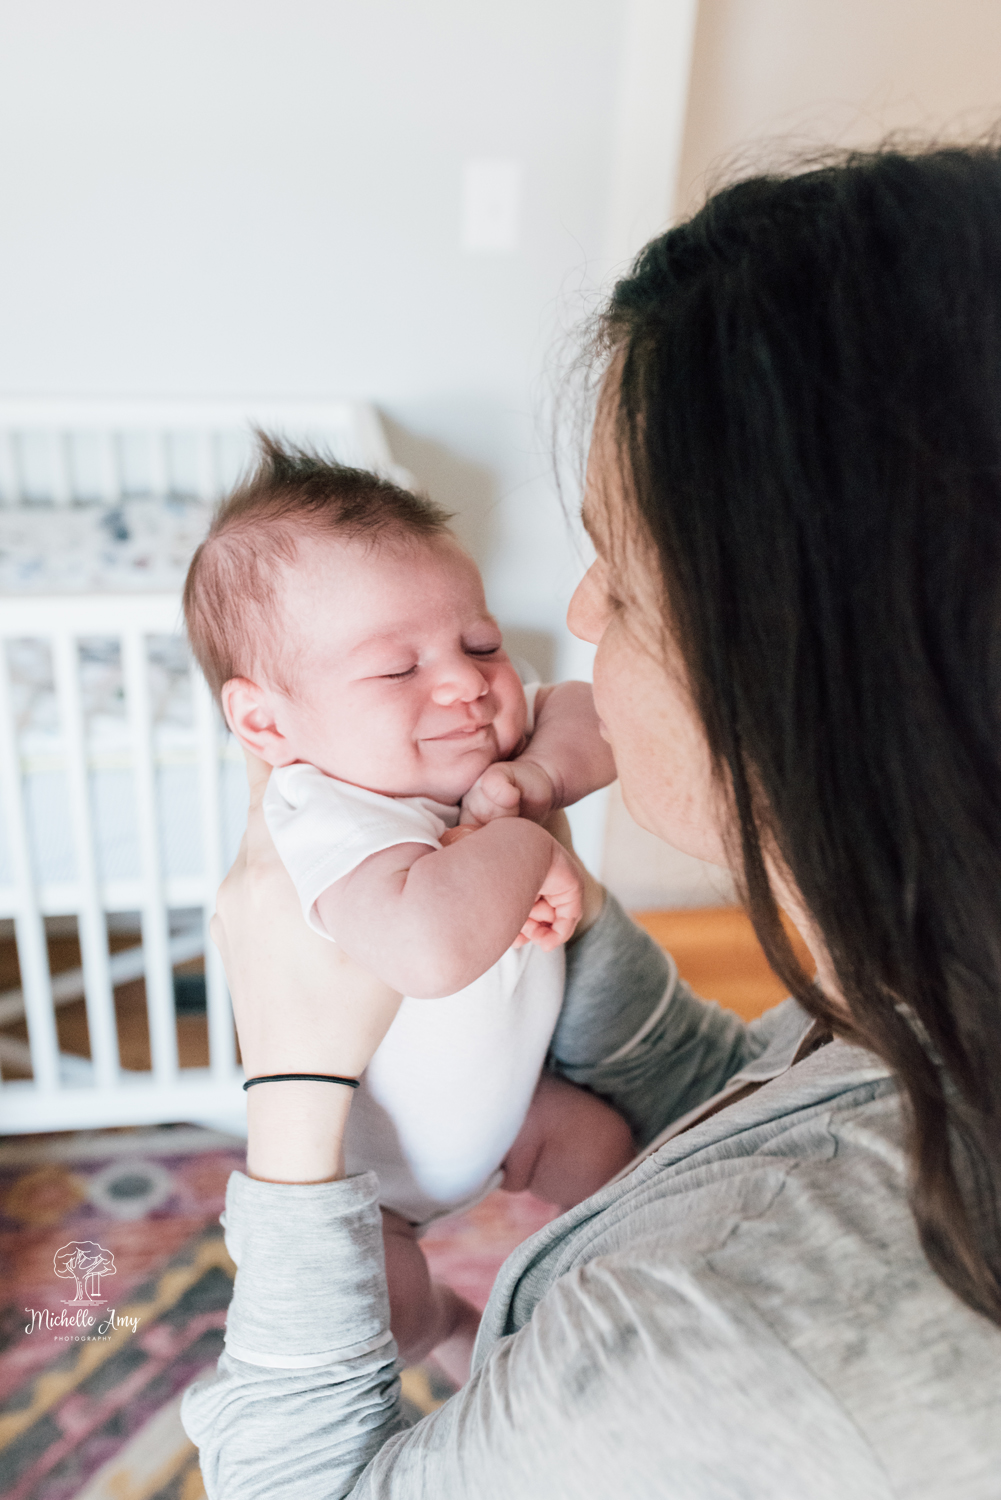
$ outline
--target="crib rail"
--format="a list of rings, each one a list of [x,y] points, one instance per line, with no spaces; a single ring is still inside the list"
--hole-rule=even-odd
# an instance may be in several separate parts
[[[394,464],[378,415],[367,403],[345,400],[200,400],[196,401],[0,399],[0,507],[42,502],[58,508],[93,502],[116,505],[130,494],[161,498],[184,493],[212,503],[232,484],[252,453],[251,426],[331,447],[341,462],[377,469],[404,483],[412,482],[406,472]]]
[[[0,1085],[0,1130],[12,1132],[172,1120],[237,1118],[244,1106],[228,994],[215,948],[205,942],[223,865],[220,778],[225,743],[219,718],[202,678],[193,666],[194,713],[191,728],[191,760],[197,767],[198,803],[184,814],[196,821],[201,868],[176,877],[166,874],[158,814],[157,761],[149,683],[148,641],[178,631],[181,602],[172,594],[0,598],[0,800],[9,879],[0,883],[0,915],[14,920],[20,972],[20,990],[0,997],[0,1026],[24,1006],[32,1080],[9,1080]],[[128,744],[138,833],[139,871],[128,878],[106,878],[101,871],[95,827],[90,765],[93,757],[80,689],[80,640],[96,636],[120,642]],[[25,637],[50,643],[74,865],[73,879],[40,880],[26,807],[24,754],[14,706],[7,643]],[[205,952],[210,1068],[179,1068],[172,965],[200,950]],[[113,985],[140,973],[144,976],[152,1068],[148,1073],[126,1072],[120,1064]],[[83,992],[91,1050],[89,1059],[60,1056],[55,1019],[55,1003]],[[44,918],[75,916],[82,955],[78,973],[53,977],[49,967]],[[107,916],[123,912],[141,914],[141,948],[110,954]],[[171,933],[170,911],[201,911],[193,926]]]

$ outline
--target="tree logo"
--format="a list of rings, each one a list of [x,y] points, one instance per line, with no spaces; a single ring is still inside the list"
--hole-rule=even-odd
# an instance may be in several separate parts
[[[53,1263],[54,1271],[57,1277],[75,1280],[75,1294],[73,1298],[62,1299],[63,1304],[76,1307],[101,1305],[107,1300],[100,1295],[100,1277],[117,1274],[113,1254],[95,1242],[70,1242],[55,1252]]]

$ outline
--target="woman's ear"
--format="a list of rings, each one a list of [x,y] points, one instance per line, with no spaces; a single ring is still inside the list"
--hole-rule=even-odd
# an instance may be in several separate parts
[[[276,723],[274,693],[245,678],[232,678],[225,683],[221,692],[221,704],[226,721],[235,736],[243,747],[273,766],[282,766],[295,760],[288,741]]]

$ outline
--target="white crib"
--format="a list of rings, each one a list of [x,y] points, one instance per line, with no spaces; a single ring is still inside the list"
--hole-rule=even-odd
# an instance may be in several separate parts
[[[225,978],[206,932],[217,886],[232,856],[247,802],[241,761],[197,669],[183,664],[179,588],[182,565],[213,500],[230,485],[250,454],[252,425],[324,446],[336,458],[411,481],[393,462],[376,412],[358,402],[89,402],[0,400],[0,519],[14,520],[15,544],[0,552],[5,596],[0,597],[0,920],[14,926],[20,986],[0,995],[0,1027],[24,1016],[28,1043],[0,1034],[0,1064],[32,1075],[0,1083],[0,1131],[9,1133],[179,1121],[240,1121],[244,1097]],[[94,581],[81,566],[75,535],[99,513],[128,537],[129,515],[146,505],[144,525],[163,510],[181,529],[166,563],[133,550],[118,573]],[[209,1067],[179,1068],[173,968],[205,953]],[[129,1072],[120,1065],[114,986],[143,976],[152,1069]],[[59,1053],[55,1007],[83,995],[91,1056]],[[82,956],[79,971],[51,974],[46,929],[60,919],[73,919]],[[27,653],[30,664],[50,661],[51,677],[40,690],[44,724],[25,729],[26,687],[12,665]],[[32,538],[42,526],[54,545],[67,536],[59,591],[45,591],[45,573],[33,574]],[[139,941],[119,952],[109,951],[109,920],[126,913]],[[112,684],[110,705],[94,707],[94,674]],[[181,703],[172,723],[160,700]]]

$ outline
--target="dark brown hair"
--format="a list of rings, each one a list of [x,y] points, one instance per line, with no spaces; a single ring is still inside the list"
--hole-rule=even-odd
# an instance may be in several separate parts
[[[739,869],[749,913],[771,963],[810,1013],[879,1054],[897,1074],[909,1118],[913,1213],[930,1264],[967,1304],[1001,1323],[1001,150],[988,146],[856,154],[794,174],[761,176],[718,191],[694,217],[649,244],[614,292],[601,324],[605,349],[617,352],[617,437],[642,526],[659,559],[668,624],[681,648],[719,777],[739,826]],[[784,933],[765,865],[769,849],[785,864],[822,936],[850,1011],[850,1023],[801,970]]]
[[[183,605],[191,647],[217,700],[226,681],[263,669],[272,685],[291,691],[292,651],[281,638],[279,596],[283,575],[296,561],[299,542],[308,535],[373,540],[425,540],[448,533],[449,514],[425,496],[410,492],[370,471],[345,466],[310,449],[284,444],[268,434],[257,432],[261,452],[255,470],[217,507],[206,539],[195,552],[185,581]]]

